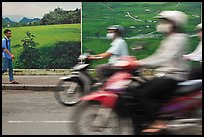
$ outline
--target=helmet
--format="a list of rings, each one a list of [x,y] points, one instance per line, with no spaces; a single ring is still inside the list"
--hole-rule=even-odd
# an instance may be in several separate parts
[[[123,32],[124,30],[124,28],[122,26],[118,25],[113,25],[111,26],[110,26],[106,29],[109,30],[118,30],[119,32]]]
[[[180,27],[186,24],[187,24],[188,20],[188,18],[186,14],[180,11],[163,11],[161,12],[160,12],[158,16],[154,17],[155,18],[163,19],[167,19],[173,22],[174,22],[177,27]]]
[[[197,25],[195,29],[198,30],[202,30],[202,23],[201,23]]]

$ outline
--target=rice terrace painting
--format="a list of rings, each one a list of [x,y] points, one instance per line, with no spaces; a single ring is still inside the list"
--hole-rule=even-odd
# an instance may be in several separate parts
[[[97,53],[101,53],[107,50],[109,47],[110,40],[106,39],[106,30],[108,26],[115,24],[123,26],[125,28],[125,32],[123,36],[128,43],[129,49],[130,54],[135,56],[139,59],[146,57],[154,52],[157,48],[162,38],[162,35],[156,31],[156,25],[158,24],[158,20],[154,18],[159,12],[166,10],[177,10],[182,11],[187,14],[189,19],[188,24],[185,28],[185,32],[186,32],[191,36],[195,33],[193,31],[196,25],[201,22],[201,8],[202,2],[82,2],[82,21],[83,19],[82,28],[82,38],[83,50],[90,49],[94,50]],[[131,50],[131,47],[138,43],[145,43],[147,48],[144,52],[143,50],[136,52]],[[194,50],[198,43],[198,38],[194,37],[190,37],[190,41],[189,50]],[[92,65],[96,66],[98,64],[102,64],[108,61],[107,60],[97,61],[97,62]],[[194,10],[188,10],[192,8]]]

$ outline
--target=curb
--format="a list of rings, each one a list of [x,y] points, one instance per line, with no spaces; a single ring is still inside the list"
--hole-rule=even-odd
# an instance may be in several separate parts
[[[2,84],[2,90],[24,90],[39,91],[54,91],[56,89],[57,85],[38,85],[24,84]]]
[[[73,69],[13,69],[14,76],[15,75],[70,75],[72,70]],[[3,73],[6,75],[8,75],[8,72]]]

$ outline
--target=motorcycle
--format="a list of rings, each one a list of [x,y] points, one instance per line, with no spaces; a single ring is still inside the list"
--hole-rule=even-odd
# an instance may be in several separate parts
[[[95,53],[91,50],[87,50],[87,51],[78,57],[78,61],[79,60],[78,64],[73,67],[72,72],[70,76],[60,77],[60,81],[55,89],[54,95],[57,101],[62,104],[66,106],[72,106],[80,102],[80,98],[85,95],[102,87],[103,83],[99,82],[98,81],[98,80],[92,77],[88,72],[89,67],[91,63],[91,61],[89,58],[90,54],[94,54]],[[143,50],[144,48],[143,44],[136,44],[131,48],[134,52],[135,51]],[[101,59],[101,57],[98,57],[96,58]]]
[[[92,51],[87,50],[87,51],[78,57],[79,63],[74,66],[72,70],[71,75],[58,78],[60,79],[60,82],[58,83],[54,93],[54,95],[57,101],[62,104],[66,106],[72,106],[80,102],[80,98],[85,95],[89,93],[94,89],[96,89],[103,85],[101,84],[103,83],[98,83],[98,81],[91,76],[88,72],[89,67],[91,63],[91,60],[88,59],[89,56]]]
[[[135,100],[131,94],[125,94],[129,91],[126,90],[128,86],[139,86],[141,83],[146,82],[146,79],[142,79],[139,69],[135,63],[133,58],[126,57],[124,61],[123,59],[114,65],[121,68],[121,71],[116,73],[107,80],[107,81],[99,91],[92,93],[81,98],[82,103],[80,103],[75,112],[72,118],[75,122],[72,127],[73,134],[82,135],[129,135],[136,134],[140,135],[142,130],[147,126],[147,121],[143,115],[144,110],[141,104]],[[184,128],[197,129],[202,127],[202,80],[201,79],[197,80],[190,80],[178,83],[178,86],[173,96],[170,100],[160,100],[164,103],[158,113],[158,117],[162,118],[168,121],[167,129],[172,133],[182,134],[182,131],[188,131]],[[139,79],[135,77],[135,73],[139,74],[138,75]]]

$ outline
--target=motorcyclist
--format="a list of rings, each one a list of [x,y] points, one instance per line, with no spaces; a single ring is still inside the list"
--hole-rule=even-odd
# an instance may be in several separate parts
[[[157,120],[157,113],[162,104],[160,99],[170,99],[171,95],[176,88],[179,81],[183,81],[187,79],[187,74],[188,66],[186,61],[182,57],[185,53],[188,42],[188,35],[181,32],[183,26],[187,24],[188,19],[185,13],[178,11],[162,11],[155,17],[159,19],[159,24],[156,29],[157,31],[165,34],[165,39],[161,41],[160,46],[152,55],[146,58],[137,61],[139,66],[148,66],[159,67],[155,71],[157,76],[148,81],[135,89],[129,89],[134,90],[133,94],[136,99],[141,102],[144,108],[145,112],[145,116],[146,120],[150,122],[146,129],[142,130],[142,134],[157,133],[163,130],[166,126],[165,122],[161,120]]]
[[[100,54],[94,55],[89,56],[89,59],[93,59],[96,60],[100,59],[109,58],[108,64],[103,64],[98,66],[96,70],[97,70],[97,74],[100,81],[101,81],[112,75],[115,71],[112,69],[112,64],[116,62],[117,62],[118,58],[123,56],[127,56],[129,55],[128,48],[126,41],[122,38],[122,34],[124,30],[124,28],[122,26],[118,25],[112,25],[107,28],[107,38],[112,40],[111,45],[110,43],[111,47],[105,52]]]
[[[199,45],[197,47],[193,52],[183,56],[185,60],[186,59],[192,61],[196,61],[200,62],[200,65],[196,66],[192,68],[189,74],[189,78],[190,80],[195,79],[201,79],[202,77],[202,23],[201,23],[196,26],[196,30],[197,34],[200,39]]]

